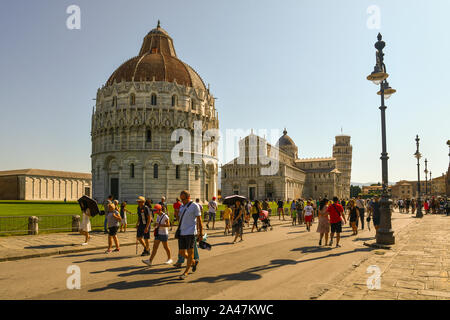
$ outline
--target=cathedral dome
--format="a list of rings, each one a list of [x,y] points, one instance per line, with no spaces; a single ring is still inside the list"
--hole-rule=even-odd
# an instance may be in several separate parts
[[[178,84],[206,91],[206,87],[201,78],[194,69],[177,58],[172,39],[165,30],[161,28],[158,20],[158,26],[154,29],[150,31],[144,39],[139,55],[130,59],[117,68],[110,77],[106,83],[107,86],[124,81],[130,82],[133,81],[137,82],[144,81],[160,81],[175,82]]]
[[[278,143],[277,141],[277,146],[280,147],[287,147],[292,146],[296,147],[296,146],[293,140],[287,135],[287,131],[286,128],[283,132],[283,136],[279,138]]]

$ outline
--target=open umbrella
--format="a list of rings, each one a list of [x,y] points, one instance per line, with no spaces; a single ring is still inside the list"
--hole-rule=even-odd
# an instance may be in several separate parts
[[[82,211],[85,212],[89,207],[90,212],[90,216],[93,217],[100,213],[100,211],[98,207],[97,202],[91,198],[85,195],[78,199],[78,202]]]
[[[247,198],[243,196],[237,195],[231,195],[233,196],[229,196],[225,198],[224,197],[223,204],[228,205],[234,205],[237,200],[241,201],[241,203],[243,203],[247,201]]]

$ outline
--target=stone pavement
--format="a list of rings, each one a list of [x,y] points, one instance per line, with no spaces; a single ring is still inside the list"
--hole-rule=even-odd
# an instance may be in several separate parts
[[[320,295],[317,299],[322,300],[333,300],[337,299],[362,300],[450,300],[450,216],[436,215],[426,215],[421,219],[416,219],[405,228],[395,233],[396,243],[390,250],[377,250],[358,265],[354,265],[353,271],[336,279],[330,288]],[[366,273],[369,266],[377,266],[380,270],[380,289],[368,289],[367,282],[369,277],[374,277],[374,273]]]
[[[77,233],[71,233],[58,233],[38,235],[18,236],[0,237],[0,262],[26,259],[78,252],[82,252],[103,249],[107,249],[107,235],[102,232],[90,232],[91,238],[88,245],[80,246],[84,241],[85,237]],[[126,233],[118,233],[119,242],[121,247],[136,245],[136,228],[128,228]],[[216,221],[215,230],[205,228],[206,224],[204,221],[204,233],[211,235],[224,233],[224,221]],[[273,226],[279,225],[285,223],[290,223],[290,216],[286,217],[286,221],[279,221],[278,217],[272,216],[271,221]],[[174,239],[173,236],[177,227],[175,225],[170,233],[170,239]],[[249,228],[245,226],[244,230],[251,231],[252,222]],[[138,250],[142,251],[142,246],[139,244]],[[153,235],[151,235],[151,246],[153,241]],[[211,228],[213,223],[210,223]]]

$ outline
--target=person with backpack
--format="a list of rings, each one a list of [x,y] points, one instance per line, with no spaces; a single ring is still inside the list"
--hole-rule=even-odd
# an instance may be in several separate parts
[[[137,200],[138,205],[137,212],[138,216],[138,220],[136,226],[137,230],[137,234],[136,239],[141,243],[144,248],[144,250],[140,256],[149,256],[150,254],[149,242],[150,236],[150,226],[152,219],[151,209],[146,205],[145,206],[146,200],[143,196],[139,196]]]
[[[304,215],[306,227],[309,233],[310,230],[313,217],[314,209],[309,200],[307,203],[307,205],[304,209]]]
[[[119,223],[121,220],[120,214],[116,209],[115,205],[113,204],[109,204],[108,207],[108,212],[105,214],[107,218],[108,234],[108,249],[104,252],[106,253],[110,253],[112,248],[113,239],[116,247],[117,248],[113,251],[116,252],[120,251],[119,242],[117,236],[117,232],[119,227]]]
[[[336,247],[340,247],[339,243],[340,239],[340,234],[342,231],[342,221],[343,219],[345,224],[347,222],[346,221],[344,213],[344,209],[340,203],[339,205],[339,201],[338,197],[333,197],[333,203],[329,206],[327,210],[329,214],[330,218],[331,233],[329,246],[332,246],[333,242],[334,233],[336,233]]]
[[[149,266],[152,266],[152,262],[157,252],[160,242],[162,242],[164,248],[167,254],[168,259],[164,264],[172,264],[171,253],[170,249],[168,246],[168,240],[169,234],[168,229],[170,225],[170,218],[166,213],[162,211],[162,207],[160,204],[156,204],[153,209],[157,216],[154,226],[155,227],[154,232],[155,237],[152,254],[148,260],[141,260]]]
[[[212,228],[214,230],[216,216],[216,212],[218,208],[218,205],[216,201],[216,197],[213,197],[211,201],[208,204],[208,221],[206,225],[207,229],[209,229],[209,223],[212,219],[213,223]]]
[[[258,200],[255,200],[254,204],[252,207],[251,212],[253,220],[253,225],[251,231],[253,234],[255,227],[258,232],[261,230],[258,227],[258,223],[259,215],[261,212],[262,211],[260,203]]]

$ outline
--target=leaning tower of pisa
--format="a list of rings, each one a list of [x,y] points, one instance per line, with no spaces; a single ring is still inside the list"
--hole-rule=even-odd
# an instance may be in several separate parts
[[[341,134],[335,137],[336,142],[333,146],[333,157],[336,158],[337,165],[337,169],[341,172],[341,183],[343,190],[343,194],[345,198],[349,198],[350,196],[351,171],[352,159],[352,146],[350,143],[351,136]]]

